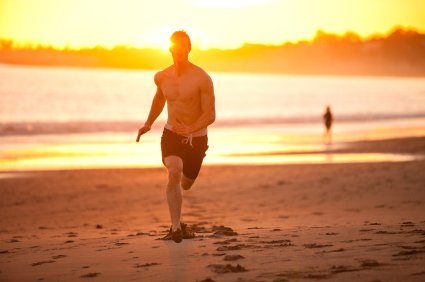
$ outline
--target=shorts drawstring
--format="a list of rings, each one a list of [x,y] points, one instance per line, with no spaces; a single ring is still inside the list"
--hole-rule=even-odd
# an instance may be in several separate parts
[[[177,135],[183,137],[183,139],[181,141],[182,144],[187,144],[191,146],[192,148],[194,147],[192,141],[193,137],[197,138],[198,137],[207,136],[207,128],[204,128],[190,134],[191,135],[186,136],[178,135],[176,132]],[[173,127],[170,124],[166,123],[165,125],[165,129],[167,129],[174,133],[173,131]]]
[[[192,139],[193,137],[191,133],[189,136],[181,140],[182,143],[185,144],[189,144],[193,149]]]

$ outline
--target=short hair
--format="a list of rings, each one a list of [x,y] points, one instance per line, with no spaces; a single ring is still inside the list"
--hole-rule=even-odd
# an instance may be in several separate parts
[[[175,42],[180,40],[184,38],[185,39],[186,39],[189,44],[189,50],[191,50],[191,41],[189,36],[186,31],[182,30],[178,30],[180,31],[175,31],[170,38],[171,43],[172,42]]]

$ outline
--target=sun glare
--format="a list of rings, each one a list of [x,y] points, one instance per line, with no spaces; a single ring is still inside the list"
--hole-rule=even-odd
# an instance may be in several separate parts
[[[162,51],[167,52],[168,52],[171,44],[168,36],[166,36],[164,37],[158,38],[157,43],[158,41],[158,49],[159,47]]]
[[[136,46],[136,47],[145,48],[154,48],[159,49],[162,51],[167,52],[169,51],[170,43],[170,37],[171,33],[167,32],[160,32],[156,31],[158,32],[151,32],[153,33],[139,35],[135,42],[132,44]]]
[[[218,8],[239,8],[261,4],[265,4],[266,3],[271,2],[271,0],[223,0],[199,0],[195,2],[197,5],[205,7]]]
[[[154,48],[159,49],[164,52],[169,52],[169,49],[172,43],[170,41],[170,37],[172,33],[178,30],[185,30],[191,38],[192,48],[197,49],[205,50],[214,46],[215,40],[218,41],[213,36],[209,36],[204,32],[194,29],[188,30],[184,28],[177,28],[173,29],[152,32],[139,35],[137,39],[133,44],[135,47],[144,48]]]

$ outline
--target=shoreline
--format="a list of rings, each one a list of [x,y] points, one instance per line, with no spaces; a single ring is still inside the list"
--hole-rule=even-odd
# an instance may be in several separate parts
[[[351,154],[360,153],[372,153],[395,154],[404,154],[421,155],[425,154],[425,136],[420,136],[416,137],[406,137],[383,139],[342,142],[340,143],[327,145],[327,149],[319,151],[314,150],[312,151],[280,152],[278,151],[253,154],[242,154],[242,156],[261,155],[291,155],[314,154],[336,154],[353,153]],[[331,148],[335,145],[338,148]]]
[[[321,134],[314,134],[278,133],[278,129],[273,126],[264,128],[256,135],[246,128],[241,128],[235,131],[212,129],[210,136],[210,148],[204,161],[204,166],[239,165],[267,165],[321,163],[351,163],[394,161],[409,161],[423,158],[425,154],[425,127],[420,126],[395,129],[380,128],[355,132],[350,132],[334,134],[334,143],[330,145],[322,144]],[[50,135],[43,135],[35,140],[24,136],[5,138],[0,153],[1,173],[37,171],[85,169],[115,169],[161,167],[159,144],[161,131],[158,130],[143,138],[141,143],[129,142],[134,140],[133,133],[117,134],[75,134],[54,136]]]

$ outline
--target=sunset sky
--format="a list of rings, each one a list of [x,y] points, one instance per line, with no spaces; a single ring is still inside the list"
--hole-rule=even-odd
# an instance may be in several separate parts
[[[118,44],[129,44],[139,47],[159,47],[166,48],[169,36],[174,30],[181,29],[187,30],[195,46],[202,48],[214,47],[223,48],[235,48],[246,42],[268,44],[280,44],[286,41],[297,41],[303,39],[311,39],[319,29],[340,34],[350,30],[366,37],[376,33],[385,34],[396,26],[412,27],[425,32],[425,1],[419,0],[264,0],[99,0],[0,0],[0,38],[11,39],[23,42],[50,44],[60,47],[68,45],[74,47],[101,45],[109,47]]]

